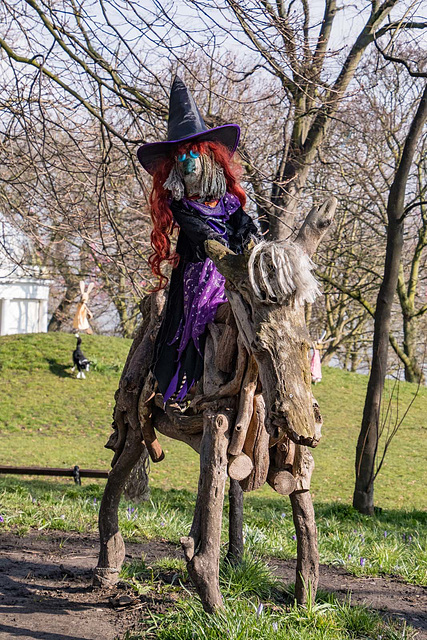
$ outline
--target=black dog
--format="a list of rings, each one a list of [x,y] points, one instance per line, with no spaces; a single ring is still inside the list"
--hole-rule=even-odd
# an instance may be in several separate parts
[[[79,335],[76,333],[77,340],[77,344],[76,348],[73,352],[72,355],[74,365],[72,370],[73,372],[77,366],[78,373],[77,374],[77,378],[86,378],[84,371],[89,371],[90,362],[84,355],[80,348],[82,341]]]

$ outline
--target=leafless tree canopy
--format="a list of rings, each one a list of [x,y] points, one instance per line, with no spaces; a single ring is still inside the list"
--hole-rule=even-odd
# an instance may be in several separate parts
[[[75,297],[79,278],[97,279],[98,299],[117,310],[121,331],[129,335],[135,327],[140,296],[152,283],[146,264],[150,252],[147,196],[150,186],[135,160],[139,143],[165,138],[170,76],[178,70],[193,91],[209,127],[232,121],[242,125],[241,153],[251,208],[272,239],[289,237],[299,216],[331,190],[346,204],[336,228],[333,242],[317,260],[327,289],[326,309],[312,309],[318,333],[328,327],[331,337],[327,357],[338,354],[344,365],[357,367],[368,345],[374,299],[384,247],[386,190],[399,154],[400,134],[416,100],[424,71],[419,38],[424,32],[420,3],[395,0],[366,2],[363,6],[338,8],[336,0],[327,0],[314,8],[306,1],[269,3],[264,0],[191,0],[139,3],[131,1],[5,0],[0,7],[1,90],[0,211],[17,232],[30,239],[26,260],[46,266],[57,280],[57,313],[51,328],[60,327]],[[421,283],[408,275],[414,272],[410,255],[417,255],[422,266],[424,243],[419,241],[426,205],[415,205],[423,191],[421,163],[411,182],[406,237],[412,252],[406,253],[399,284],[400,300],[410,305],[415,323],[425,311],[417,296]],[[411,74],[412,90],[391,63],[377,62],[376,47],[389,59],[404,59]],[[393,348],[404,363],[402,323],[397,320]]]

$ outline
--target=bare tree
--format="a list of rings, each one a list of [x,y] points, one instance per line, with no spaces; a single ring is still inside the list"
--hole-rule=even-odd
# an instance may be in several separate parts
[[[377,451],[381,401],[387,367],[388,348],[392,306],[398,281],[404,235],[405,205],[405,195],[409,173],[418,141],[427,118],[427,85],[420,99],[418,107],[410,126],[402,153],[388,197],[387,210],[388,221],[386,255],[383,279],[376,302],[372,366],[367,391],[361,429],[356,450],[356,481],[353,502],[354,507],[363,513],[372,514],[374,510],[374,464]]]
[[[268,216],[271,237],[279,239],[290,235],[296,209],[300,204],[310,169],[327,135],[330,124],[347,91],[362,57],[368,46],[384,32],[394,32],[402,28],[420,28],[426,25],[410,18],[404,3],[391,0],[384,2],[372,2],[362,27],[347,53],[338,57],[332,46],[336,16],[339,10],[335,0],[325,0],[321,28],[317,29],[308,2],[292,3],[278,2],[274,5],[264,0],[225,0],[215,3],[216,13],[211,5],[201,0],[192,0],[187,3],[196,9],[210,29],[215,28],[221,30],[221,24],[227,21],[232,38],[253,55],[254,64],[241,70],[242,79],[261,70],[267,72],[275,78],[276,95],[280,97],[283,106],[280,130],[282,141],[274,156],[275,165],[265,185],[265,166],[252,162],[249,153],[247,159],[252,169],[253,185],[260,211]],[[386,25],[381,26],[395,8],[404,12],[398,19],[391,18]]]
[[[1,167],[0,174],[0,212],[30,241],[32,248],[31,261],[46,268],[63,293],[56,306],[49,328],[58,331],[70,317],[72,306],[78,293],[78,282],[82,279],[95,279],[97,283],[97,302],[104,298],[104,305],[114,306],[118,315],[122,334],[131,335],[135,327],[141,294],[149,287],[149,275],[146,257],[149,249],[149,219],[146,203],[128,161],[128,155],[121,153],[119,149],[111,149],[106,163],[97,157],[99,142],[96,130],[84,129],[78,146],[63,132],[50,130],[48,134],[29,123],[25,130],[11,131],[0,147]],[[43,155],[36,153],[43,140]],[[32,134],[30,143],[27,133]]]
[[[310,189],[319,192],[331,190],[339,196],[341,214],[326,252],[320,256],[318,276],[324,281],[326,297],[326,314],[330,319],[328,328],[321,312],[316,314],[321,324],[338,334],[346,317],[350,324],[343,332],[343,342],[350,342],[355,327],[350,320],[352,316],[364,316],[367,332],[361,334],[361,349],[373,330],[373,321],[378,290],[381,284],[385,258],[387,226],[387,198],[404,147],[405,137],[419,99],[419,87],[403,68],[385,64],[382,60],[373,58],[359,70],[356,80],[360,88],[356,98],[348,100],[337,114],[336,121],[328,141],[320,154],[314,171],[309,180]],[[420,322],[427,309],[423,300],[423,266],[426,262],[425,181],[425,137],[418,141],[407,183],[404,238],[405,246],[399,269],[398,297],[393,309],[389,340],[395,355],[405,371],[405,379],[412,382],[423,379],[422,365],[423,345],[419,339],[421,326]],[[329,343],[328,353],[339,353],[339,340]],[[408,59],[415,59],[420,52],[408,47],[405,51]],[[334,168],[335,172],[332,183],[331,174]]]
[[[65,7],[50,0],[24,0],[14,3],[5,0],[2,11],[5,25],[0,44],[15,77],[28,79],[21,95],[31,102],[37,82],[49,86],[51,99],[69,104],[64,110],[65,121],[75,121],[75,108],[80,113],[88,113],[100,122],[107,142],[116,137],[130,151],[133,143],[138,143],[153,135],[158,139],[164,128],[168,84],[155,70],[164,66],[165,54],[171,66],[179,65],[192,74],[190,48],[200,50],[221,75],[239,83],[256,74],[262,79],[269,73],[280,113],[280,124],[274,123],[275,139],[281,142],[264,165],[253,159],[250,140],[242,146],[259,212],[267,215],[272,239],[286,237],[292,229],[294,215],[305,187],[310,168],[325,139],[332,119],[344,98],[364,52],[381,34],[421,28],[426,25],[416,19],[417,2],[407,6],[402,0],[373,1],[361,13],[363,24],[346,53],[334,47],[336,19],[339,10],[336,0],[325,0],[320,27],[318,17],[311,14],[309,2],[278,2],[274,5],[264,0],[219,0],[207,3],[202,0],[186,0],[185,4],[192,10],[194,20],[189,22],[171,2],[155,1],[142,8],[137,3],[100,0],[95,5],[69,0]],[[239,45],[241,53],[237,58],[237,64],[223,63],[223,47],[215,48],[215,41],[229,38]],[[213,115],[212,103],[218,104],[224,96],[205,83],[210,95],[207,105],[207,122],[221,117],[221,109]],[[247,102],[246,113],[253,107]]]

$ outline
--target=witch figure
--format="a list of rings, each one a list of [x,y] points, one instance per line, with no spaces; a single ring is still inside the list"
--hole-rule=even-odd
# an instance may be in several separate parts
[[[208,130],[191,93],[179,77],[175,77],[171,90],[167,141],[146,144],[138,149],[138,158],[142,165],[153,177],[153,186],[150,198],[152,223],[151,244],[154,251],[149,260],[153,274],[159,277],[159,289],[166,287],[167,279],[160,269],[163,262],[173,265],[165,315],[157,337],[152,369],[165,402],[172,397],[179,401],[183,400],[192,387],[202,377],[204,349],[208,324],[213,322],[219,305],[227,301],[224,286],[225,280],[205,253],[204,242],[209,239],[218,240],[236,253],[241,253],[258,231],[254,222],[244,211],[246,196],[238,181],[240,165],[232,159],[239,141],[240,129],[233,123]],[[175,252],[171,246],[171,234],[177,226],[179,232]]]

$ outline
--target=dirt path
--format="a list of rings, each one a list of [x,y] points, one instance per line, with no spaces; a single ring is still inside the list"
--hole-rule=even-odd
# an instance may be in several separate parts
[[[427,588],[409,584],[396,579],[387,579],[379,577],[369,577],[357,578],[341,568],[328,565],[320,565],[320,571],[319,588],[324,590],[333,592],[344,599],[350,592],[352,604],[365,604],[387,615],[406,622],[415,628],[418,632],[416,636],[417,640],[427,640]],[[270,564],[285,583],[295,582],[296,561],[284,561],[273,559]]]
[[[79,536],[75,534],[45,533],[36,532],[22,538],[7,533],[0,536],[0,640],[113,640],[122,636],[126,630],[138,628],[138,621],[145,611],[161,612],[173,605],[173,600],[151,595],[134,599],[133,594],[125,590],[113,592],[93,591],[91,587],[91,572],[96,563],[97,553],[97,540],[95,536]],[[397,581],[378,578],[355,578],[339,568],[321,566],[320,587],[344,594],[351,590],[353,603],[365,602],[378,609],[406,621],[418,630],[417,640],[427,640],[427,590]],[[181,550],[168,542],[148,542],[139,544],[127,544],[128,557],[139,558],[144,554],[147,564],[165,555],[182,557]],[[279,575],[287,582],[294,582],[295,563],[275,560],[272,564]]]

